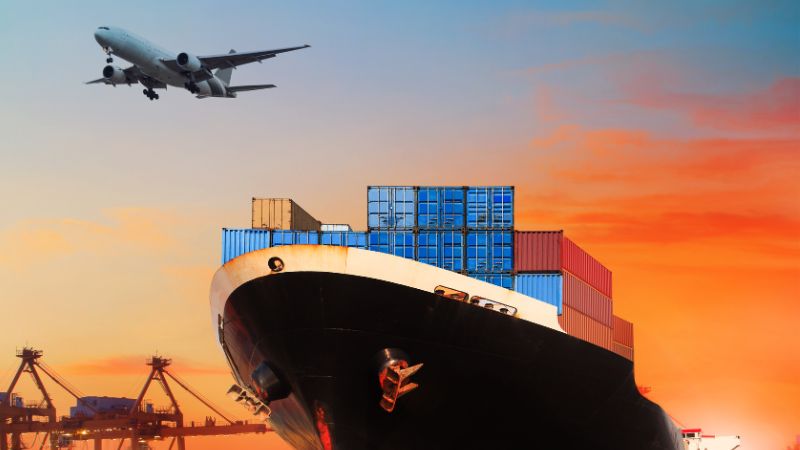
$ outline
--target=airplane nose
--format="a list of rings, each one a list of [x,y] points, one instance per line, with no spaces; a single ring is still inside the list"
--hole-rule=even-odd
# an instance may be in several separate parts
[[[104,34],[104,30],[99,29],[94,32],[94,37],[97,42],[102,46],[106,46],[106,40]]]

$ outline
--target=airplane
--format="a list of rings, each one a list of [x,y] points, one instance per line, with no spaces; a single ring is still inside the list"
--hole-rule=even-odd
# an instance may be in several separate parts
[[[140,83],[145,87],[143,94],[151,100],[160,98],[154,89],[166,89],[168,85],[184,88],[199,98],[214,97],[235,98],[238,92],[274,88],[272,84],[230,86],[231,72],[237,66],[272,58],[278,54],[311,47],[307,45],[271,50],[244,52],[231,51],[227,54],[221,54],[206,56],[196,56],[187,52],[175,54],[162,49],[143,38],[118,27],[100,26],[94,33],[95,39],[107,55],[107,64],[102,71],[103,77],[86,83],[90,84],[101,83],[114,86],[121,84],[129,85]],[[124,69],[113,65],[113,54],[134,64]]]

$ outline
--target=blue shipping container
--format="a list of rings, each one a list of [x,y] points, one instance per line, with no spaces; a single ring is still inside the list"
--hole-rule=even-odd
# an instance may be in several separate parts
[[[514,285],[514,290],[524,295],[532,297],[557,307],[558,314],[562,314],[563,300],[563,278],[561,274],[519,274],[515,276]]]
[[[466,236],[467,240],[466,251],[466,267],[468,272],[483,273],[496,273],[509,272],[513,270],[513,232],[509,231],[467,231]]]
[[[415,259],[416,235],[410,231],[369,231],[368,246],[369,250],[386,253],[411,259]]]
[[[369,186],[368,191],[368,228],[373,229],[412,229],[416,224],[415,220],[416,212],[416,188],[409,186]]]
[[[452,271],[460,271],[464,270],[464,234],[460,231],[419,231],[417,242],[418,247],[417,252],[417,260],[421,262],[429,264]]]
[[[512,275],[508,274],[482,274],[468,273],[468,276],[483,281],[500,286],[507,289],[512,289],[513,283],[513,279]]]
[[[483,187],[468,187],[467,192],[467,227],[474,229],[512,229],[514,224],[514,189],[510,186],[485,186]]]
[[[363,249],[367,249],[367,238],[368,236],[366,232],[354,232],[333,231],[329,232],[320,232],[320,244],[325,245],[332,245],[339,246],[354,247]]]
[[[465,225],[465,189],[461,187],[419,187],[417,199],[417,226],[422,229],[462,229]]]
[[[222,229],[222,264],[226,263],[232,259],[245,253],[270,247],[270,231],[258,229]]]
[[[280,230],[272,230],[271,245],[274,247],[285,245],[308,244],[319,244],[319,233],[315,231]]]

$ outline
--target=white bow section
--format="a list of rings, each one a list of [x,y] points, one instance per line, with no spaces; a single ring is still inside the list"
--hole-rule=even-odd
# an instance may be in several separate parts
[[[216,272],[212,281],[210,297],[213,327],[218,328],[218,315],[222,314],[227,300],[232,292],[241,285],[257,278],[291,272],[328,272],[377,279],[411,287],[432,293],[438,285],[465,292],[471,296],[479,296],[517,308],[516,318],[524,320],[563,332],[557,320],[557,307],[516,292],[443,269],[404,258],[377,252],[339,246],[309,245],[290,245],[270,248],[247,253],[229,261]],[[268,261],[275,256],[283,261],[283,270],[274,273],[268,266]],[[441,301],[455,301],[443,297]]]

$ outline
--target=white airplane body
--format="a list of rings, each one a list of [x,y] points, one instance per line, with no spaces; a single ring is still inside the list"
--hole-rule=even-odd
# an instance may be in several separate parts
[[[146,88],[142,91],[150,100],[159,99],[154,89],[166,89],[168,85],[187,89],[199,98],[212,97],[236,98],[236,92],[270,88],[276,87],[272,84],[236,86],[230,86],[231,71],[237,66],[270,58],[282,53],[309,47],[308,45],[272,50],[248,52],[232,52],[225,54],[198,57],[186,52],[176,54],[163,49],[136,35],[120,28],[101,26],[95,32],[94,37],[108,56],[107,63],[112,63],[112,54],[134,64],[125,69],[110,65],[104,66],[102,78],[88,82],[86,84],[101,83],[113,85],[141,83]]]

